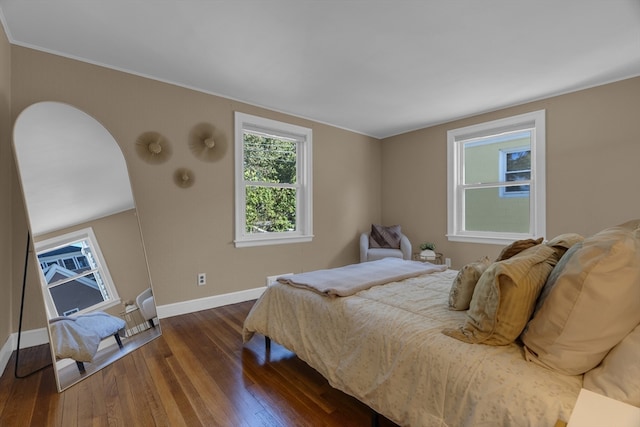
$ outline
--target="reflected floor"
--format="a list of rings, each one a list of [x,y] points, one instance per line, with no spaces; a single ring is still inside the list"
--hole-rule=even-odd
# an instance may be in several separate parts
[[[60,390],[63,390],[98,371],[108,365],[137,349],[141,346],[160,336],[161,332],[160,326],[156,325],[154,328],[150,328],[134,335],[122,339],[123,348],[119,348],[113,336],[102,341],[111,343],[97,352],[92,362],[84,362],[85,373],[80,372],[75,362],[70,359],[66,359],[57,362],[58,378]]]

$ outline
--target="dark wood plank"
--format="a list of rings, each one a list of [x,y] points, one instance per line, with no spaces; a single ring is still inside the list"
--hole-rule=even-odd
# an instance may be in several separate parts
[[[251,301],[161,320],[162,336],[61,393],[57,393],[52,367],[24,379],[15,379],[13,373],[13,357],[0,380],[0,426],[163,426],[260,426],[264,427],[315,426],[371,426],[372,411],[359,401],[331,387],[323,377],[285,348],[274,343],[266,354],[263,337],[256,337],[247,344],[242,343],[241,333],[243,321],[253,305]],[[20,362],[25,372],[47,363],[51,359],[47,345],[42,348],[20,352]],[[380,427],[391,427],[396,425],[380,416]]]

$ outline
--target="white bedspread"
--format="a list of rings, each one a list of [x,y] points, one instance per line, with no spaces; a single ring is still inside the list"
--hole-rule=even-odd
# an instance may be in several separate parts
[[[451,283],[457,272],[449,270],[375,287],[346,298],[326,298],[317,293],[279,283],[268,288],[249,313],[244,325],[243,337],[246,342],[256,333],[266,335],[294,352],[329,380],[331,385],[355,397],[401,426],[476,427],[539,426],[552,427],[558,419],[567,421],[582,385],[582,377],[561,375],[526,361],[521,347],[516,344],[498,347],[464,343],[440,333],[444,327],[455,327],[463,322],[465,313],[447,310],[447,300]]]
[[[279,277],[279,282],[315,291],[326,296],[349,296],[377,285],[400,280],[424,274],[443,271],[447,269],[447,265],[438,265],[416,261],[405,260],[398,258],[384,258],[384,259],[356,264],[330,269],[326,269]]]

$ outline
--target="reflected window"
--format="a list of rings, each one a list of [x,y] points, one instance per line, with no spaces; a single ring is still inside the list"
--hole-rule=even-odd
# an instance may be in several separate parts
[[[43,278],[44,294],[48,311],[52,317],[81,313],[106,308],[119,303],[119,297],[110,277],[108,269],[100,250],[97,239],[91,228],[81,230],[57,236],[35,244],[37,254]]]

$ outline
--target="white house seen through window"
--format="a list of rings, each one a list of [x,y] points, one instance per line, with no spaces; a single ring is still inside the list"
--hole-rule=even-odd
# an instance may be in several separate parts
[[[91,228],[87,228],[79,231],[68,233],[35,243],[35,247],[42,275],[44,279],[44,291],[45,301],[50,317],[63,316],[107,308],[119,303],[119,297],[101,253],[96,237]]]

